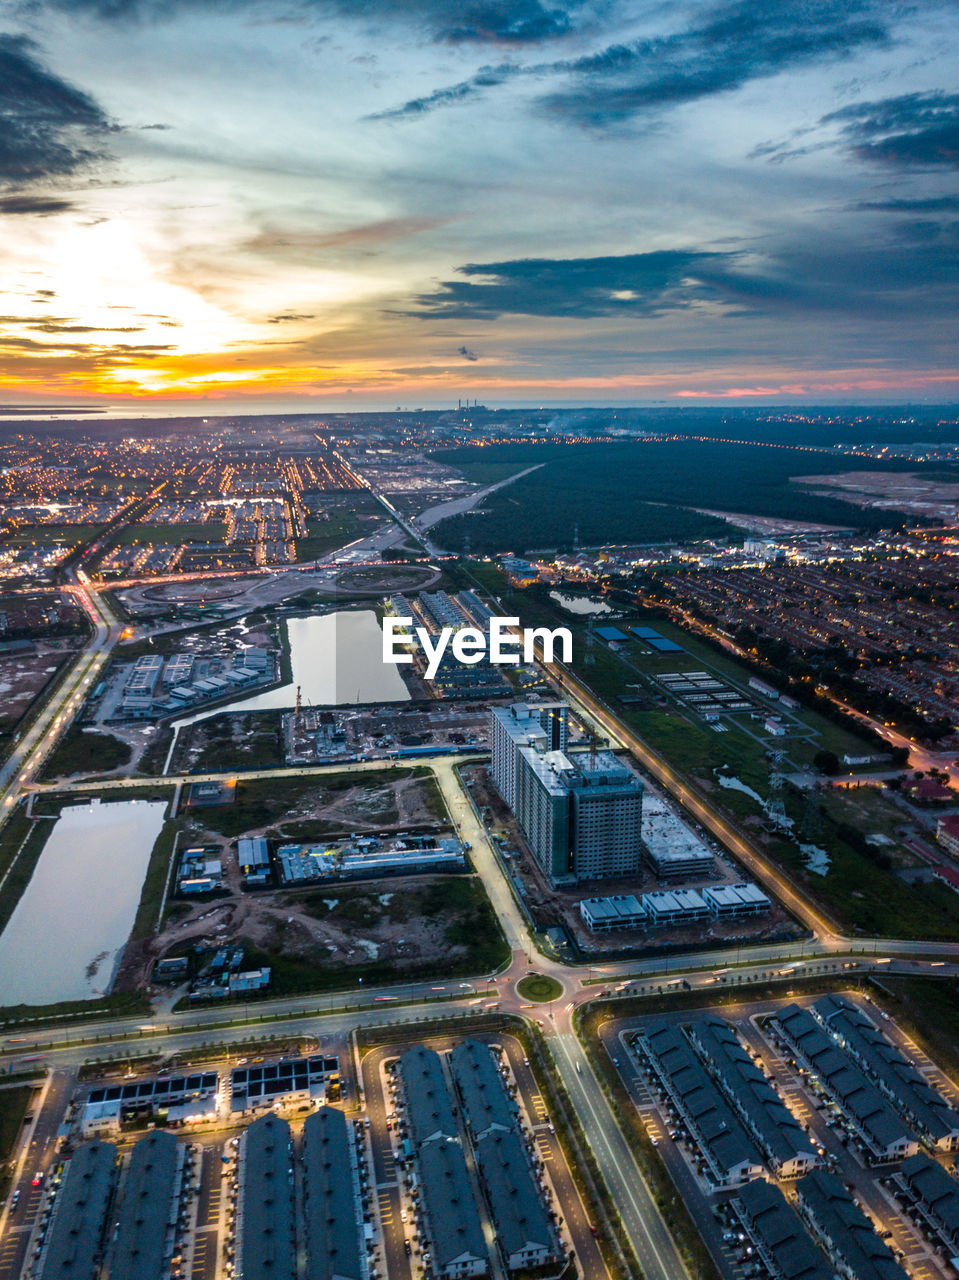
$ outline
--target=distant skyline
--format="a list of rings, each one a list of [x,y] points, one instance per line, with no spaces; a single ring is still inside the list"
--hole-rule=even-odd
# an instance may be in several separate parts
[[[959,0],[777,0],[689,3],[652,0],[322,0],[0,0],[0,398],[7,403],[102,403],[139,412],[309,411],[449,405],[464,395],[492,405],[951,402],[959,398],[957,287],[959,283]]]

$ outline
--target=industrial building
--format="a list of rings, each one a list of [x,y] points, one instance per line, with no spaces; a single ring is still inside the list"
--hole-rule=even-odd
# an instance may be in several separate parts
[[[325,1101],[328,1083],[339,1074],[338,1058],[317,1055],[276,1061],[270,1063],[239,1066],[232,1070],[230,1081],[231,1110],[234,1114],[245,1113],[282,1104]]]
[[[792,1003],[777,1012],[773,1020],[787,1041],[854,1124],[875,1158],[882,1161],[905,1158],[918,1152],[918,1140],[902,1121],[896,1111],[856,1064],[849,1053],[832,1038],[808,1010]]]
[[[608,897],[583,899],[579,904],[580,914],[587,927],[594,931],[605,931],[621,928],[633,928],[641,926],[645,921],[646,916],[643,904],[635,895],[616,895]]]
[[[108,1223],[107,1215],[117,1176],[117,1152],[114,1145],[95,1139],[78,1147],[66,1166],[62,1182],[55,1196],[50,1217],[35,1268],[36,1280],[96,1280],[102,1260]]]
[[[425,836],[394,836],[388,841],[366,836],[342,845],[282,845],[275,854],[282,884],[300,884],[329,879],[355,879],[463,869],[466,865],[466,856],[461,841],[451,837],[437,839]]]
[[[238,864],[245,888],[266,885],[270,877],[270,860],[267,840],[261,837],[239,839],[238,844]]]
[[[827,995],[812,1006],[811,1013],[823,1027],[850,1055],[894,1105],[930,1144],[941,1150],[955,1151],[959,1146],[959,1113],[925,1078],[917,1068],[858,1007],[840,995]]]
[[[838,1178],[818,1168],[804,1177],[795,1186],[801,1214],[818,1238],[837,1274],[851,1280],[907,1280],[906,1273]]]
[[[658,795],[648,795],[644,797],[641,832],[646,860],[659,879],[708,875],[714,871],[714,857],[712,851],[674,812]]]
[[[762,1179],[755,1179],[737,1190],[739,1214],[756,1248],[760,1260],[773,1280],[834,1280],[834,1273],[819,1250],[813,1245],[798,1215],[778,1188]]]
[[[784,1178],[801,1176],[819,1163],[818,1155],[810,1139],[743,1046],[732,1027],[720,1017],[707,1016],[693,1022],[688,1029],[691,1041],[711,1074],[733,1106],[749,1133],[756,1139],[777,1175]]]
[[[91,1090],[80,1111],[80,1131],[86,1137],[96,1134],[119,1132],[121,1117],[157,1117],[167,1125],[212,1118],[216,1112],[216,1097],[219,1086],[219,1075],[214,1071],[158,1078],[95,1087]]]
[[[254,1121],[240,1136],[237,1151],[237,1192],[234,1225],[234,1280],[294,1280],[296,1260],[292,1150],[290,1126],[272,1112]]]
[[[896,1179],[910,1196],[915,1215],[924,1220],[947,1245],[954,1255],[959,1248],[959,1183],[937,1162],[924,1153],[919,1153],[903,1162]]]
[[[168,1133],[154,1130],[135,1144],[124,1176],[116,1215],[117,1223],[108,1254],[107,1275],[125,1280],[167,1280],[177,1245],[179,1209],[184,1187],[183,1172],[188,1149]]]
[[[497,788],[511,810],[516,810],[516,762],[519,749],[525,746],[538,746],[544,751],[565,751],[568,739],[568,707],[563,702],[544,702],[540,703],[517,703],[507,707],[493,707],[490,712],[490,724],[491,776]]]
[[[306,1258],[303,1280],[367,1280],[369,1272],[367,1251],[363,1228],[364,1214],[356,1150],[351,1125],[342,1111],[324,1106],[307,1118],[303,1128],[302,1167],[302,1217]]]
[[[642,901],[647,918],[651,926],[679,925],[708,918],[710,909],[701,894],[693,889],[677,889],[671,890],[661,890],[643,894]]]
[[[561,750],[542,751],[534,747],[519,747],[516,759],[516,819],[542,869],[553,884],[635,875],[640,866],[643,787],[641,780],[611,752],[601,751],[571,757]]]
[[[637,1042],[645,1052],[663,1087],[687,1122],[716,1182],[729,1187],[762,1175],[762,1161],[758,1151],[739,1119],[695,1055],[691,1046],[675,1025],[653,1023],[646,1028]]]

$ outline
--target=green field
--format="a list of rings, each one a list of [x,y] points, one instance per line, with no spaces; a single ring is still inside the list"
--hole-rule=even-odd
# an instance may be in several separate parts
[[[80,773],[103,773],[112,771],[128,763],[132,755],[130,745],[109,734],[87,731],[77,725],[72,725],[64,735],[44,765],[41,776],[45,779],[57,779]]]
[[[488,473],[491,466],[522,468],[543,462],[540,469],[493,494],[484,502],[480,513],[454,517],[441,523],[436,534],[444,545],[459,550],[468,532],[474,553],[570,548],[578,526],[580,545],[651,544],[737,536],[728,524],[695,508],[724,510],[858,528],[873,529],[898,524],[896,513],[861,509],[838,498],[820,497],[791,482],[791,476],[847,471],[849,461],[787,448],[773,450],[747,444],[689,441],[658,441],[608,444],[562,445],[501,445],[479,450],[466,448],[437,451],[436,460],[458,468],[468,480]],[[857,460],[870,469],[890,469],[888,464]]]
[[[227,529],[225,524],[218,522],[202,522],[198,523],[166,524],[135,523],[124,526],[113,540],[116,545],[181,545],[188,542],[205,543],[223,543],[226,537]]]
[[[555,979],[543,974],[528,974],[517,983],[517,993],[526,1000],[540,1003],[551,1002],[561,996],[563,991],[562,985]]]

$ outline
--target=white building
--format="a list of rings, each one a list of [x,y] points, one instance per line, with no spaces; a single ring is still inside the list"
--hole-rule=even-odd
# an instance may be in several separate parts
[[[635,895],[617,895],[609,897],[584,899],[579,904],[581,917],[588,928],[593,931],[606,931],[619,928],[633,928],[641,926],[645,921],[646,912],[641,901]]]

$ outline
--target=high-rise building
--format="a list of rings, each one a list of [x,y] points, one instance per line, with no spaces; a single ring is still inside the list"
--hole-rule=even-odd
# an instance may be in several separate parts
[[[494,782],[510,808],[515,811],[516,793],[516,768],[517,752],[521,747],[534,746],[543,751],[562,751],[566,748],[568,736],[568,707],[563,702],[545,702],[541,703],[519,703],[506,707],[494,707],[490,712],[491,771]]]
[[[561,751],[539,751],[534,747],[521,747],[518,752],[515,815],[542,869],[554,884],[636,875],[640,865],[643,784],[639,778],[609,751],[571,757]]]

